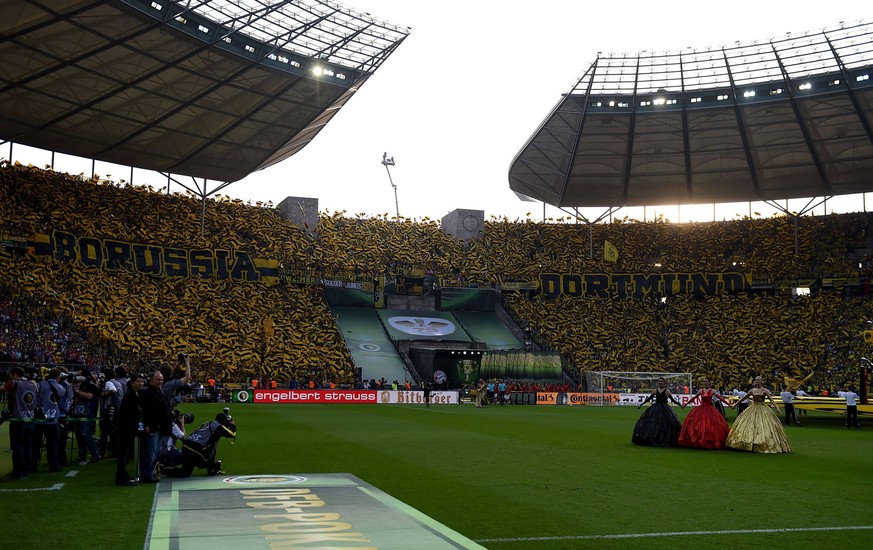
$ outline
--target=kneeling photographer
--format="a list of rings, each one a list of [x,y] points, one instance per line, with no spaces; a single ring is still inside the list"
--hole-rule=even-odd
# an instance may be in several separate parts
[[[222,473],[222,465],[220,460],[216,460],[216,447],[221,438],[235,439],[237,429],[230,414],[226,408],[225,411],[216,415],[215,420],[203,424],[183,440],[182,459],[181,466],[163,469],[162,475],[170,477],[190,477],[195,467],[207,470],[208,475],[214,475]]]
[[[161,447],[155,472],[156,477],[162,475],[163,469],[176,467],[182,464],[183,460],[183,453],[177,444],[184,441],[186,437],[186,425],[192,424],[195,420],[193,413],[182,413],[177,409],[172,410],[173,420],[171,427],[171,436],[161,437]]]

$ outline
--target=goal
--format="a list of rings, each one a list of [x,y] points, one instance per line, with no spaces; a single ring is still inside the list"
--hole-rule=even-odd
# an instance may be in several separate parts
[[[684,394],[686,386],[692,392],[692,373],[638,372],[602,371],[588,371],[586,375],[587,392],[603,394],[612,393],[643,393],[648,394],[656,388],[658,379],[662,377],[666,380],[666,386],[674,395]],[[601,398],[599,401],[602,405],[605,401]]]

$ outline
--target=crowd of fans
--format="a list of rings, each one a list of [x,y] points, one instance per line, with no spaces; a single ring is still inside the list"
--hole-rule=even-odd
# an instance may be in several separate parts
[[[253,257],[275,259],[287,272],[301,275],[308,283],[270,285],[229,280],[153,276],[130,272],[92,269],[77,264],[3,250],[0,275],[7,285],[0,309],[5,326],[0,353],[14,361],[24,354],[37,360],[90,361],[96,367],[133,361],[167,361],[180,351],[189,351],[199,374],[225,381],[310,379],[313,374],[338,384],[354,384],[354,367],[319,286],[310,282],[322,278],[380,277],[411,269],[425,269],[442,285],[469,284],[498,288],[508,281],[535,281],[541,273],[742,272],[761,282],[828,277],[859,278],[859,250],[868,249],[868,213],[801,217],[744,218],[725,222],[673,224],[661,220],[645,223],[627,219],[591,226],[566,219],[541,222],[490,217],[480,238],[464,242],[443,232],[438,221],[323,213],[310,233],[281,217],[270,205],[250,205],[223,197],[207,200],[205,209],[196,197],[6,163],[0,166],[0,234],[26,238],[59,230],[78,235],[185,249],[243,250]],[[847,298],[839,292],[822,292],[803,297],[753,294],[626,299],[563,296],[552,300],[523,293],[504,292],[508,305],[575,370],[703,371],[725,388],[740,384],[761,371],[802,379],[810,375],[823,387],[851,378],[864,348],[860,336],[873,309],[866,298]],[[602,259],[605,240],[615,245],[619,257],[612,263]],[[29,326],[16,322],[22,308],[35,311]]]
[[[86,330],[80,329],[66,317],[59,316],[45,304],[30,296],[23,294],[7,283],[0,283],[0,363],[33,363],[47,365],[103,365],[121,361],[121,351],[118,347],[94,337]]]
[[[659,270],[666,272],[712,272],[735,271],[754,274],[756,280],[778,281],[788,279],[828,277],[857,277],[858,260],[853,251],[866,248],[866,232],[870,217],[865,213],[796,218],[780,217],[708,223],[673,224],[660,222],[642,223],[625,219],[609,224],[543,223],[495,218],[486,221],[481,239],[464,242],[444,233],[435,220],[390,220],[385,216],[379,218],[347,217],[341,212],[321,216],[316,237],[306,254],[295,261],[306,269],[332,274],[378,275],[404,269],[421,268],[429,270],[446,286],[460,279],[468,284],[491,285],[507,281],[535,281],[541,273],[586,273],[597,272],[644,273]],[[603,241],[611,242],[619,252],[618,262],[604,264]]]
[[[775,380],[808,380],[814,392],[845,385],[856,380],[865,344],[861,335],[873,313],[873,304],[865,298],[843,299],[840,294],[831,292],[805,296],[770,296],[762,294],[718,295],[707,297],[680,295],[662,301],[658,298],[617,300],[563,296],[551,301],[540,297],[529,300],[519,295],[508,296],[508,302],[520,316],[529,320],[535,332],[557,349],[578,369],[586,371],[691,372],[708,375],[716,387],[729,388],[746,385],[762,372]]]
[[[20,258],[6,250],[0,265],[0,277],[19,297],[44,304],[57,319],[67,319],[97,345],[116,345],[135,361],[170,362],[180,350],[190,353],[198,373],[204,378],[241,382],[256,377],[270,379],[308,378],[314,370],[340,382],[354,382],[352,361],[319,289],[310,286],[261,284],[227,280],[155,276],[126,271],[91,269],[77,264],[24,254]],[[285,258],[307,246],[302,230],[282,220],[273,209],[245,206],[232,201],[211,201],[206,211],[204,234],[200,234],[200,208],[198,200],[181,195],[164,195],[145,188],[105,183],[17,165],[4,165],[0,171],[0,234],[24,237],[61,230],[76,234],[181,248],[243,249],[253,257]],[[95,358],[91,365],[97,369],[108,365],[109,360]],[[140,365],[124,365],[137,370]]]

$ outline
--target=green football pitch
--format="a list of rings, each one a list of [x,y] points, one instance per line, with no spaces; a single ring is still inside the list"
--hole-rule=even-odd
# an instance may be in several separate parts
[[[873,493],[870,489],[873,460],[873,425],[847,431],[842,416],[818,413],[802,418],[803,428],[786,428],[794,452],[777,455],[632,446],[629,439],[640,411],[632,407],[474,406],[354,405],[247,405],[230,406],[239,431],[234,446],[222,440],[218,451],[228,475],[349,473],[483,546],[494,549],[679,547],[788,548],[870,547],[873,542]],[[48,540],[58,548],[143,548],[155,495],[155,486],[117,487],[113,484],[115,463],[106,461],[51,474],[42,469],[23,481],[0,481],[0,505],[5,527],[2,548],[44,548]],[[215,415],[223,405],[185,405],[180,409],[194,413],[198,422]],[[10,453],[0,453],[0,475],[11,472]],[[0,448],[8,449],[7,424],[0,427]]]

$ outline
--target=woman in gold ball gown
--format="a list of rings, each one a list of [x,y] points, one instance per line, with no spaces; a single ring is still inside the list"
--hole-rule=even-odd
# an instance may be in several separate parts
[[[763,380],[759,375],[755,380],[755,385],[737,404],[747,399],[752,399],[752,404],[737,416],[726,442],[726,446],[733,449],[763,453],[786,453],[791,451],[784,429],[778,417],[765,403],[766,398],[778,409],[770,391],[763,386]]]

